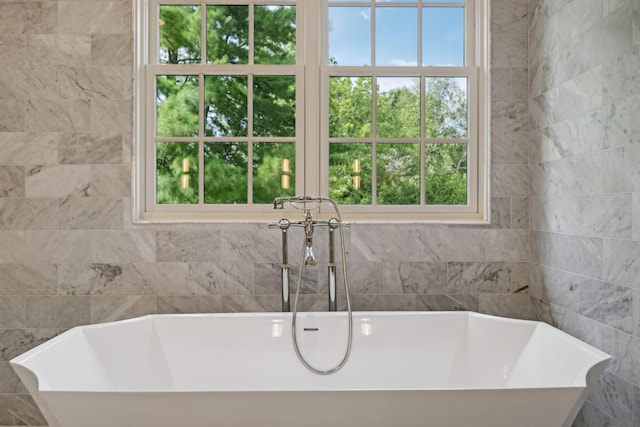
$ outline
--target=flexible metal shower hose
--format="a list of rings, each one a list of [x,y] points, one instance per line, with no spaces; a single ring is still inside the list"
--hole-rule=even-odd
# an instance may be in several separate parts
[[[337,205],[332,199],[322,198],[319,201],[331,204],[336,213],[337,218],[340,224],[339,229],[342,263],[343,281],[345,290],[346,298],[348,322],[348,341],[344,356],[340,363],[331,369],[323,370],[315,368],[308,363],[301,353],[298,345],[296,327],[298,300],[300,294],[304,264],[306,242],[303,242],[298,274],[292,319],[292,336],[294,349],[298,358],[305,367],[312,372],[319,375],[329,375],[334,373],[341,369],[346,363],[349,357],[351,350],[353,334],[353,323],[348,284],[348,278],[346,264],[346,254],[344,232],[344,228],[340,211]]]

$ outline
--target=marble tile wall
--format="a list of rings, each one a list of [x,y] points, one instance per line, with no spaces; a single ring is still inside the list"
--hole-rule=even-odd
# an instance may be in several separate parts
[[[135,225],[131,221],[133,25],[131,0],[0,0],[0,277],[0,426],[45,425],[43,418],[7,363],[11,358],[73,326],[122,319],[150,313],[219,312],[279,310],[278,292],[280,237],[277,230],[266,229],[265,224]],[[346,233],[353,307],[358,310],[470,310],[516,317],[529,317],[529,179],[528,160],[529,124],[527,34],[528,0],[492,0],[492,159],[493,177],[492,222],[489,226],[399,225],[355,225]],[[305,272],[301,303],[305,311],[326,309],[326,263]],[[615,237],[629,231],[629,223],[612,219],[601,231]],[[604,246],[602,257],[621,248]],[[618,292],[595,287],[592,292]],[[293,236],[292,242],[302,242],[302,236]],[[603,119],[615,120],[602,110]],[[297,246],[290,257],[298,258]]]
[[[613,360],[575,422],[574,427],[640,427],[640,245],[638,231],[640,208],[638,203],[640,128],[638,109],[640,102],[640,45],[637,35],[640,19],[640,1],[636,0],[532,0],[530,4],[530,32],[529,55],[531,111],[530,194],[531,258],[529,283],[533,311],[538,318],[553,324],[611,353]]]

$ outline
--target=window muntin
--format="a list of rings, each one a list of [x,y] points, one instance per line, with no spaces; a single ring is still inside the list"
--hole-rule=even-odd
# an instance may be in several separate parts
[[[477,132],[471,128],[470,118],[477,114],[476,96],[477,86],[475,60],[467,26],[473,14],[471,2],[378,1],[356,2],[328,0],[329,21],[327,26],[329,45],[324,67],[328,82],[328,130],[325,143],[329,145],[328,194],[342,204],[368,206],[372,209],[385,206],[421,207],[426,211],[435,206],[445,206],[453,211],[477,209],[473,175],[478,173],[474,162],[476,152],[468,147],[477,145]],[[352,171],[353,181],[351,188],[345,185],[349,178],[338,178],[349,163],[369,166],[370,174],[364,175]],[[349,36],[356,40],[355,47],[339,41]]]
[[[316,194],[329,195],[345,205],[352,218],[357,213],[364,219],[484,219],[486,211],[484,149],[479,137],[486,134],[478,105],[485,91],[478,83],[486,81],[486,70],[479,68],[486,53],[476,43],[474,28],[482,28],[477,19],[485,0],[449,1],[393,1],[283,0],[211,1],[191,2],[151,0],[150,22],[154,23],[154,4],[159,18],[175,8],[191,9],[187,28],[200,28],[199,40],[191,43],[163,43],[163,22],[160,18],[155,42],[150,36],[151,60],[146,76],[160,86],[170,81],[181,90],[155,99],[159,118],[166,114],[173,97],[185,99],[198,106],[197,134],[194,130],[194,111],[183,112],[175,129],[154,125],[153,148],[146,150],[146,182],[177,181],[189,192],[176,202],[164,202],[159,191],[145,191],[146,201],[139,211],[149,213],[145,218],[223,218],[226,212],[234,212],[233,217],[260,218],[269,211],[271,195]],[[438,121],[430,89],[438,83],[457,88],[464,107],[464,119]],[[269,33],[256,22],[256,16],[280,14],[284,10],[295,11],[288,33],[275,40],[257,35]],[[353,117],[332,114],[333,90],[342,85],[364,88],[361,100],[342,99],[342,103],[353,104]],[[443,34],[429,27],[448,14],[456,17],[456,37],[449,37],[445,51],[455,53],[445,60],[435,60],[439,55],[434,46],[445,44]],[[394,45],[384,42],[397,16],[403,16],[403,49],[397,49],[400,59],[394,59]],[[345,37],[333,20],[346,18],[358,38]],[[271,80],[290,83],[291,93],[284,97],[272,89]],[[265,56],[271,42],[289,48],[288,55]],[[308,23],[319,14],[324,18],[316,36],[300,35],[317,27]],[[410,108],[412,114],[393,114],[395,102],[404,97],[402,112]],[[352,21],[355,15],[370,18],[364,23]],[[274,105],[285,112],[270,118]],[[172,157],[168,152],[157,147],[170,147],[176,152]],[[162,180],[156,167],[162,159]],[[309,100],[317,106],[304,105],[305,95]],[[343,52],[338,47],[342,44],[352,48]],[[301,40],[309,40],[318,45],[304,45]],[[180,78],[192,86],[180,86]],[[258,102],[271,97],[271,104]],[[222,174],[222,163],[230,170]],[[150,140],[149,123],[145,139]],[[182,171],[185,160],[189,171]],[[198,90],[197,102],[192,92]]]
[[[173,205],[188,205],[202,209],[213,205],[244,205],[263,204],[277,196],[296,193],[296,151],[301,142],[297,129],[299,112],[298,98],[303,82],[302,74],[296,64],[297,15],[295,1],[278,1],[267,4],[252,1],[231,5],[213,1],[183,4],[167,3],[161,0],[152,2],[151,20],[158,23],[157,42],[151,46],[151,57],[158,59],[148,67],[155,94],[155,113],[151,118],[153,133],[147,136],[147,143],[154,146],[148,150],[148,164],[154,164],[153,190],[147,197],[147,204],[165,210]]]

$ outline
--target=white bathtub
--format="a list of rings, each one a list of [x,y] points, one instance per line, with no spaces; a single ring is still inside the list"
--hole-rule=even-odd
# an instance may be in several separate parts
[[[51,427],[361,427],[557,427],[570,425],[591,388],[608,363],[610,356],[546,324],[461,312],[355,312],[352,354],[345,367],[333,375],[317,376],[303,367],[292,350],[290,313],[179,315],[156,315],[118,322],[74,328],[10,361],[37,402]],[[305,357],[318,368],[329,368],[341,360],[347,336],[346,313],[300,313],[298,318],[300,348]]]

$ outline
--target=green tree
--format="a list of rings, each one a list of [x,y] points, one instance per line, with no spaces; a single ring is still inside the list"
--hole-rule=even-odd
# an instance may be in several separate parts
[[[284,152],[277,143],[258,143],[272,145],[272,156],[254,156],[254,163],[249,168],[248,143],[230,142],[206,143],[204,147],[204,203],[247,203],[248,173],[254,174],[254,200],[262,202],[264,195],[282,194],[280,171],[275,171],[282,160],[276,156],[286,155],[289,160],[295,159],[295,144],[289,144]],[[248,108],[249,81],[246,75],[206,75],[204,79],[204,135],[220,137],[247,137],[249,125]],[[159,76],[156,83],[157,131],[158,137],[198,137],[200,130],[200,103],[199,76]],[[280,136],[285,137],[295,136],[295,76],[253,76],[253,136],[260,137]],[[209,5],[206,11],[207,62],[213,64],[246,64],[249,60],[249,6]],[[201,6],[161,5],[160,10],[160,63],[187,64],[201,62]],[[184,143],[157,143],[157,198],[160,203],[198,203],[197,171],[198,153],[190,149],[185,153]],[[255,43],[254,62],[264,64],[295,64],[295,8],[287,6],[255,6]],[[181,165],[186,157],[191,165],[189,188],[183,189],[184,177]],[[296,175],[292,169],[288,174],[292,179]],[[295,162],[291,160],[290,167],[294,168]],[[295,179],[290,183],[295,187]]]
[[[425,98],[421,103],[419,82],[385,91],[372,87],[372,77],[356,77],[331,77],[329,84],[329,136],[334,139],[329,150],[329,180],[330,196],[345,204],[371,204],[374,190],[379,204],[417,204],[420,199],[420,169],[425,171],[425,196],[428,204],[464,204],[467,200],[467,145],[453,140],[467,137],[467,97],[462,78],[425,77]],[[247,75],[183,75],[157,76],[157,136],[167,138],[195,138],[204,128],[204,136],[226,138],[247,138],[251,122],[254,137],[295,137],[295,76],[257,75],[250,80]],[[157,198],[159,203],[198,203],[198,166],[204,162],[204,203],[246,203],[250,173],[253,177],[253,201],[266,204],[277,195],[295,192],[295,147],[293,143],[255,142],[251,150],[247,142],[231,140],[204,144],[204,159],[199,159],[197,143],[173,142],[157,143]],[[213,64],[245,64],[249,62],[249,5],[208,5],[206,11],[206,62]],[[201,62],[201,6],[181,5],[162,5],[160,9],[160,63],[189,64]],[[256,64],[295,64],[295,8],[282,6],[255,6],[254,60]],[[422,135],[426,138],[438,139],[440,143],[424,145],[424,165],[421,165],[420,148],[415,141]],[[376,138],[408,139],[406,143],[377,142],[374,159],[371,144],[365,140]],[[373,135],[373,90],[376,90],[376,129]],[[283,174],[291,180],[289,189],[281,188]],[[291,171],[282,171],[282,159],[288,159]],[[204,84],[204,100],[200,99],[200,83]],[[200,123],[200,106],[202,102],[204,123]],[[190,166],[188,172],[183,171],[185,159]],[[354,170],[354,161],[359,163],[359,170]],[[372,183],[373,170],[378,182]]]
[[[378,143],[376,150],[377,199],[379,204],[418,204],[420,199],[420,151],[414,143]],[[456,205],[467,203],[467,148],[465,143],[441,143],[425,145],[425,196],[428,204]],[[329,116],[330,136],[336,138],[368,138],[371,134],[371,79],[367,77],[333,77],[330,84],[330,111]],[[467,100],[460,78],[426,78],[424,110],[426,138],[449,139],[467,137]],[[371,204],[371,148],[369,144],[340,142],[331,144],[330,157],[330,196],[346,204]],[[420,88],[417,82],[411,86],[403,86],[386,91],[377,90],[376,127],[377,138],[420,138]],[[359,158],[363,165],[359,189],[354,188],[351,163]]]

